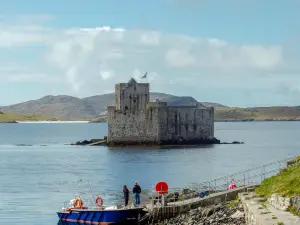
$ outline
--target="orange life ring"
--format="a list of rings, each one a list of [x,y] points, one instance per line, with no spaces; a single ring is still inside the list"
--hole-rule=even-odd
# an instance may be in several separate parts
[[[83,203],[81,199],[79,198],[77,198],[74,203],[74,207],[78,209],[80,209],[82,207]]]
[[[97,197],[95,202],[98,207],[101,207],[103,204],[103,199],[101,197]]]

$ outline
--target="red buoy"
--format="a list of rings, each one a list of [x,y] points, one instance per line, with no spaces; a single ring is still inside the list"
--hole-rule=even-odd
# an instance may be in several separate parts
[[[160,182],[156,183],[155,187],[155,191],[159,194],[164,194],[168,192],[168,185],[167,183],[163,181],[158,181]]]

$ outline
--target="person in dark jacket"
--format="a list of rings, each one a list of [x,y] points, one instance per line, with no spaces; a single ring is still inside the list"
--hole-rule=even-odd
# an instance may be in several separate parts
[[[141,188],[136,182],[133,188],[133,192],[135,195],[135,203],[137,206],[140,205],[140,198]]]
[[[129,190],[125,184],[123,187],[123,191],[125,203],[125,208],[128,204],[129,198]]]

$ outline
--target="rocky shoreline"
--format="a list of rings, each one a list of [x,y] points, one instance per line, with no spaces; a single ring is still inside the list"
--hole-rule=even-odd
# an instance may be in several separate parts
[[[16,121],[0,121],[0,123],[19,123]]]
[[[179,215],[176,217],[155,223],[157,225],[222,225],[234,225],[232,224],[244,225],[246,224],[243,207],[241,203],[237,202],[234,206],[230,206],[230,204],[226,203],[219,204],[205,207],[201,207],[191,210],[187,213]]]
[[[112,147],[117,146],[115,147],[126,146],[165,146],[170,147],[175,146],[173,147],[180,146],[199,146],[203,145],[224,144],[244,144],[244,142],[235,141],[231,142],[222,142],[219,140],[215,138],[210,140],[203,140],[187,141],[181,140],[174,142],[166,142],[159,144],[150,142],[145,143],[135,142],[134,141],[130,143],[115,143],[107,144],[106,140],[107,136],[102,139],[95,139],[79,141],[69,144],[71,145],[88,146],[86,145],[99,146],[107,146]]]

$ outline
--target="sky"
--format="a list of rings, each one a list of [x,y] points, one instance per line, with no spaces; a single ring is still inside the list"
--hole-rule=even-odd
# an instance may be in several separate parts
[[[231,106],[246,107],[284,105],[300,105],[300,27],[299,0],[154,0],[150,1],[132,0],[66,0],[62,1],[54,0],[49,1],[31,0],[0,0],[1,7],[0,18],[0,106],[7,105],[40,98],[46,95],[69,95],[79,97],[84,97],[114,92],[115,83],[126,82],[132,77],[142,82],[141,78],[146,72],[151,91],[168,93],[180,96],[192,96],[199,101],[209,101]]]

